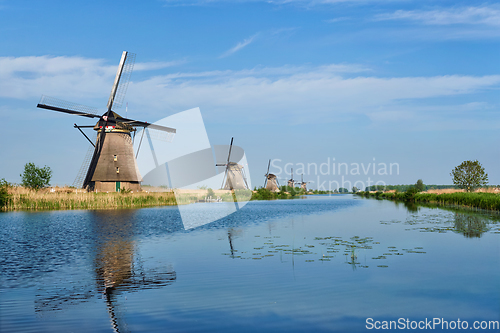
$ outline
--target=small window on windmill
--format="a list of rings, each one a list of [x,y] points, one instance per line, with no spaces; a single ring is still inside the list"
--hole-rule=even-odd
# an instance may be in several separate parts
[[[119,171],[119,167],[116,167],[116,172],[118,175]]]
[[[117,155],[114,155],[114,161],[117,161]]]

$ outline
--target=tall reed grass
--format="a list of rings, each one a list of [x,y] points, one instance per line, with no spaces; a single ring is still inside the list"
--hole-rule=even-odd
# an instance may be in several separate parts
[[[26,210],[49,210],[72,209],[104,209],[133,208],[153,206],[173,205],[190,203],[195,200],[187,195],[183,196],[179,196],[177,201],[173,192],[150,193],[144,192],[122,194],[124,193],[92,193],[84,192],[80,190],[75,193],[75,189],[70,189],[62,191],[51,192],[44,190],[36,191],[20,187],[10,187],[8,200],[2,209],[3,211]]]
[[[471,193],[467,192],[443,193],[442,194],[430,193],[418,193],[411,196],[404,192],[392,193],[386,193],[378,192],[374,193],[364,192],[357,192],[361,195],[367,197],[373,196],[379,198],[401,201],[408,201],[426,203],[431,203],[455,205],[466,207],[500,211],[500,194],[480,192],[475,192]]]

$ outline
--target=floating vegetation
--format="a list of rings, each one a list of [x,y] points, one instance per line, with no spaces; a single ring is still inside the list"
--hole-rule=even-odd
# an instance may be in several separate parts
[[[401,256],[405,254],[424,254],[423,247],[419,246],[413,248],[399,249],[395,246],[388,246],[384,249],[379,242],[374,241],[372,237],[363,237],[356,235],[346,239],[339,236],[315,237],[312,244],[310,240],[300,246],[284,244],[280,240],[278,244],[274,243],[279,236],[273,236],[263,237],[256,235],[262,239],[262,243],[252,246],[249,251],[240,251],[240,256],[235,256],[227,252],[222,254],[234,258],[249,259],[256,260],[269,259],[276,257],[283,262],[289,262],[293,255],[296,264],[299,257],[302,257],[304,262],[343,262],[349,264],[354,268],[369,268],[368,264],[370,260],[386,260],[393,256]],[[376,267],[387,267],[387,265],[380,265]],[[337,256],[337,253],[342,253],[342,256]],[[358,260],[359,257],[364,258],[364,260]],[[235,249],[230,253],[236,253]],[[366,253],[361,256],[364,251]]]

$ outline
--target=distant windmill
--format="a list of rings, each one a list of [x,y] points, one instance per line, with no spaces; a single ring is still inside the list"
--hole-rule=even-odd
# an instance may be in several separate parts
[[[301,176],[301,180],[300,185],[302,190],[303,189],[306,193],[307,191],[307,183],[310,183],[308,182],[304,182],[303,179],[303,173]]]
[[[279,190],[279,185],[278,180],[276,175],[272,174],[269,173],[269,171],[271,160],[269,160],[267,172],[265,175],[266,179],[265,180],[264,188],[271,191],[272,192],[278,192]]]
[[[135,61],[135,54],[124,51],[122,56],[108,102],[106,112],[100,116],[97,109],[49,97],[43,96],[37,107],[55,111],[67,113],[85,117],[99,119],[96,125],[82,126],[75,125],[93,146],[92,158],[86,158],[82,167],[82,181],[80,181],[82,188],[92,191],[118,191],[122,188],[139,191],[142,180],[133,151],[131,132],[135,133],[137,127],[142,127],[148,136],[153,133],[160,139],[170,141],[175,133],[175,129],[126,118],[122,117],[111,109],[115,107],[120,107],[124,97]],[[80,128],[93,128],[97,133],[95,144]]]
[[[288,180],[287,186],[293,188],[295,187],[295,183],[296,183],[293,178],[293,168],[291,168],[291,179]]]
[[[216,166],[225,166],[225,172],[222,183],[221,188],[225,190],[244,189],[249,189],[243,169],[243,166],[239,164],[234,162],[230,162],[231,152],[234,138],[231,139],[227,161],[225,164],[216,164]],[[225,185],[223,184],[226,180]]]

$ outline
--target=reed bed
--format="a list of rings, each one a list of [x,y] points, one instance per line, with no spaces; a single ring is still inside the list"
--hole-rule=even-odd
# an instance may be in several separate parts
[[[373,197],[401,201],[405,201],[425,203],[430,203],[456,205],[466,207],[500,211],[500,194],[483,192],[475,192],[471,193],[465,192],[443,193],[442,194],[432,193],[417,193],[413,195],[407,195],[409,194],[404,192],[394,193],[386,193],[378,192],[374,193],[364,192],[359,192],[359,194],[368,197],[372,196]]]
[[[40,191],[36,191],[18,187],[11,187],[9,190],[9,196],[6,205],[1,209],[5,211],[24,210],[52,210],[75,209],[106,209],[133,208],[182,204],[186,204],[196,201],[188,195],[183,196],[179,196],[177,201],[173,192],[149,193],[145,192],[131,193],[90,193],[79,190],[71,189],[52,192],[44,190]]]

